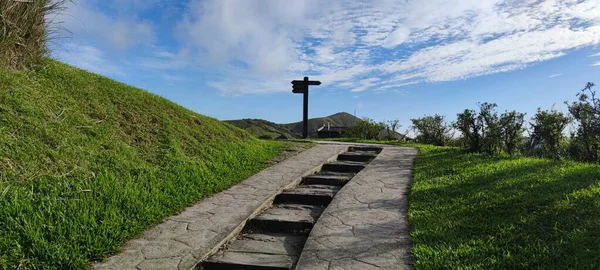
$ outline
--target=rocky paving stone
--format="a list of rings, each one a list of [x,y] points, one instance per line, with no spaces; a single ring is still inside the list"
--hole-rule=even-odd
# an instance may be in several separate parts
[[[173,269],[186,270],[191,269],[217,245],[227,239],[234,230],[240,226],[257,210],[272,197],[294,183],[299,182],[302,177],[313,172],[325,162],[333,161],[336,156],[348,147],[344,145],[329,144],[316,146],[264,170],[225,191],[203,200],[173,216],[166,218],[164,222],[150,229],[139,238],[131,240],[124,245],[120,253],[94,265],[94,269]]]
[[[296,269],[411,269],[413,262],[410,251],[411,245],[407,217],[407,199],[406,195],[412,178],[412,167],[414,159],[418,153],[417,149],[411,148],[380,146],[384,149],[373,161],[351,179],[337,194],[314,226],[305,245],[297,265]]]

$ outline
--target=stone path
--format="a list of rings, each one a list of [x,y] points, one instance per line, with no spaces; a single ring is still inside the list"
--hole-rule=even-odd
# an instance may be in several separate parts
[[[240,234],[223,246],[221,250],[201,263],[204,270],[222,269],[293,269],[296,264],[311,230],[327,206],[346,183],[373,160],[383,148],[369,148],[349,147],[348,151],[338,155],[335,161],[324,164],[318,173],[303,177],[300,185],[286,190],[275,197],[273,205],[248,221]]]
[[[413,148],[391,147],[384,147],[383,151],[364,169],[354,176],[351,181],[340,190],[322,214],[313,228],[308,238],[298,262],[296,269],[365,269],[411,269],[413,262],[410,251],[411,245],[407,216],[407,199],[406,195],[412,178],[412,166],[418,151]]]
[[[177,215],[169,217],[162,223],[149,230],[139,238],[129,241],[123,248],[121,253],[95,265],[94,269],[193,269],[197,263],[204,259],[225,241],[238,234],[247,219],[260,211],[279,193],[284,189],[297,185],[303,176],[311,174],[319,170],[322,164],[329,161],[348,147],[344,145],[327,144],[314,147],[269,168],[253,176],[223,192],[201,201]]]

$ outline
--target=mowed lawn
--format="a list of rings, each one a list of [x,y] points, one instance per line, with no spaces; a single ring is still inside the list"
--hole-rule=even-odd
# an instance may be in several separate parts
[[[409,197],[409,217],[416,269],[600,269],[600,165],[522,157],[491,158],[480,154],[471,154],[456,148],[415,145],[421,149],[414,168],[414,178]]]
[[[491,158],[477,154],[470,154],[455,148],[422,146],[415,167],[415,178],[409,196],[409,216],[417,269],[473,268],[486,269],[600,269],[600,166],[566,161],[556,161],[533,158]]]

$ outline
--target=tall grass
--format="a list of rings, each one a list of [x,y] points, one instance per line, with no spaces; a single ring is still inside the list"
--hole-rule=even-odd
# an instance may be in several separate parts
[[[47,43],[55,29],[52,25],[51,15],[61,11],[68,0],[0,0],[0,65],[13,70],[34,69],[40,65],[48,54]]]

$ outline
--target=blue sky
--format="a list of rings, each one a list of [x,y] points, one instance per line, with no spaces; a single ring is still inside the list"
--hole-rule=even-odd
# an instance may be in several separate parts
[[[309,117],[323,116],[343,111],[378,120],[399,119],[404,129],[410,125],[410,118],[437,113],[454,120],[457,113],[467,108],[475,109],[480,101],[497,102],[500,110],[518,110],[532,116],[538,107],[564,109],[564,100],[574,100],[576,92],[589,81],[600,82],[600,0],[580,1],[508,1],[492,0],[350,1],[188,0],[81,0],[69,4],[64,12],[48,17],[62,28],[52,46],[53,57],[68,63],[153,92],[199,113],[221,119],[260,118],[279,123],[301,121],[302,96],[292,94],[290,81],[305,76],[322,81],[322,86],[311,87]]]

